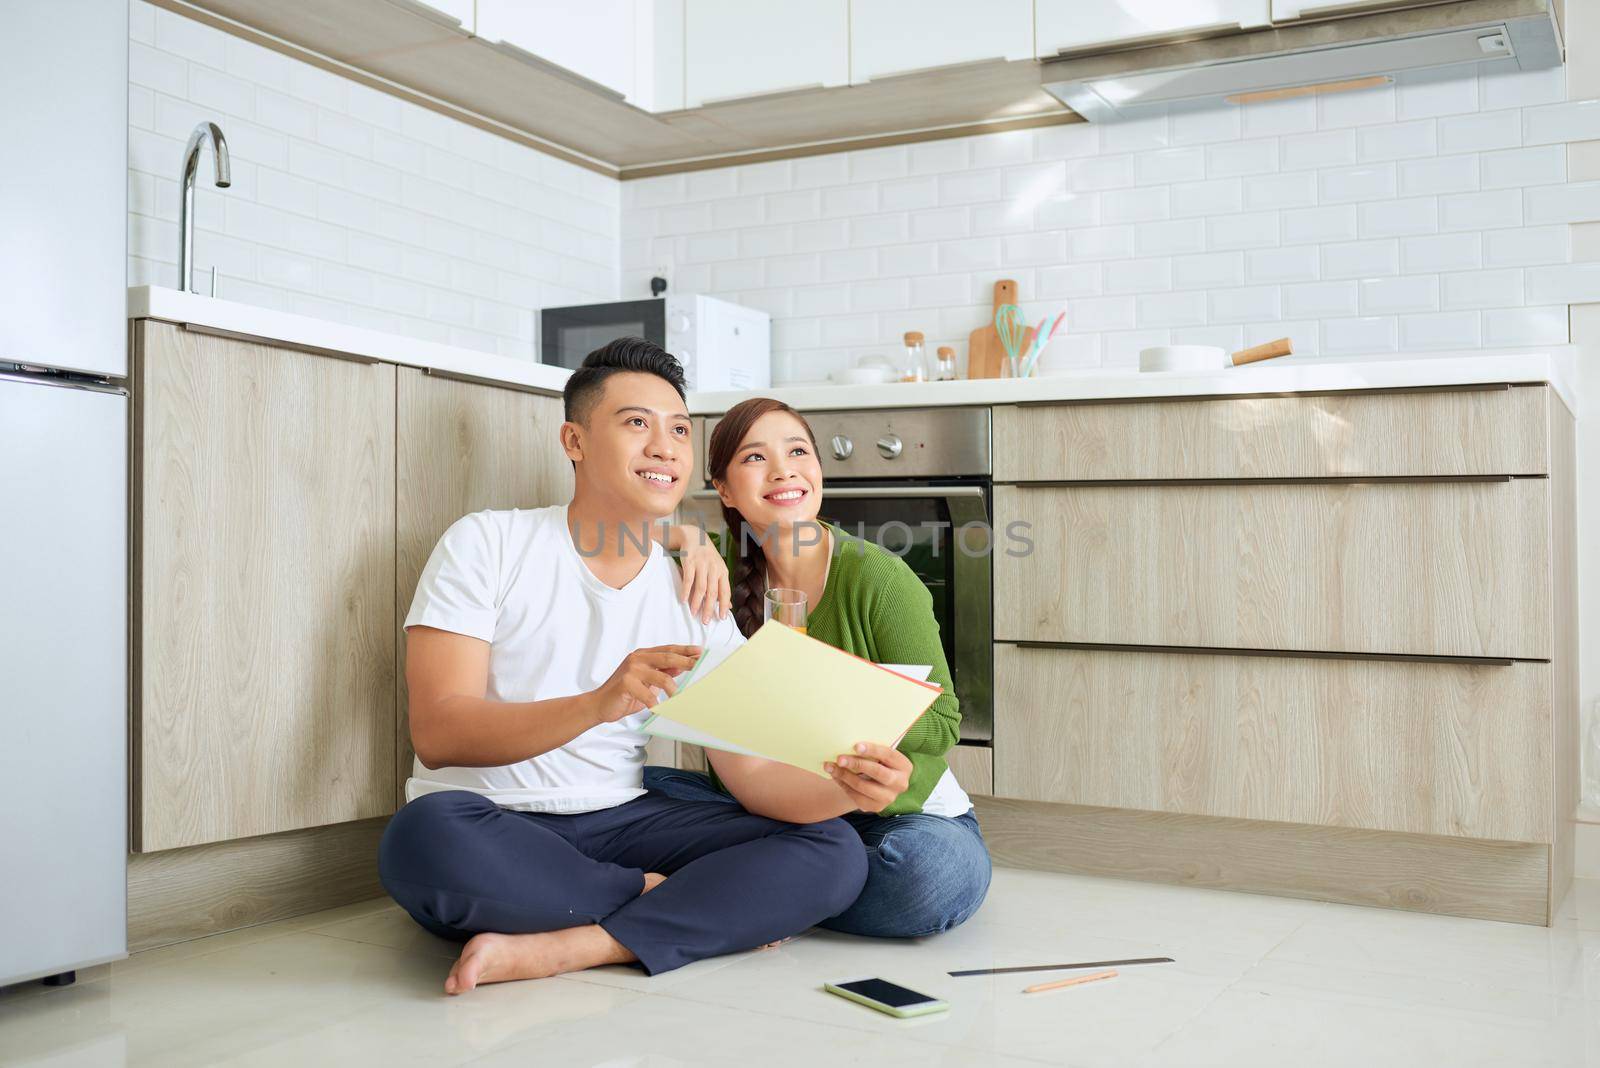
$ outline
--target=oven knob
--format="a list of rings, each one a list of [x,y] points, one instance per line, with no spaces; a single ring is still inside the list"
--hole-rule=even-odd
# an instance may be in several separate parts
[[[831,440],[831,446],[834,459],[840,461],[848,460],[853,452],[853,443],[850,438],[842,435],[834,435]]]
[[[881,455],[886,459],[894,459],[900,455],[904,444],[899,437],[892,433],[877,440],[877,447]]]

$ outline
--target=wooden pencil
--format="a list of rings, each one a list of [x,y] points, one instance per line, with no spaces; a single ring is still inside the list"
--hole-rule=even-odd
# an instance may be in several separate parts
[[[1078,985],[1104,979],[1114,978],[1119,974],[1115,969],[1103,971],[1042,984],[1037,984],[1024,988],[1023,993],[1032,993],[1046,991]]]

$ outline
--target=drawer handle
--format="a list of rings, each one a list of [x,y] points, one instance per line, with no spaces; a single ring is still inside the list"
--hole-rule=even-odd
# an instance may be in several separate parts
[[[1466,666],[1508,667],[1520,662],[1544,663],[1549,661],[1541,659],[1365,652],[1347,652],[1152,645],[1034,641],[1006,642],[1020,648],[1060,649],[1083,651],[1173,654],[1178,655],[1245,656],[1286,658],[1384,661],[1452,664]]]

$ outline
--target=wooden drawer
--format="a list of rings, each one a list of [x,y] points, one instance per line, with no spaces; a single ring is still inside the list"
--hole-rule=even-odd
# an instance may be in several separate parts
[[[993,793],[992,750],[988,747],[973,745],[956,745],[947,752],[946,761],[958,782],[968,795],[989,795]]]
[[[999,645],[996,649],[995,795],[1003,797],[1198,815],[1548,843],[1551,829],[1550,666],[1539,662],[1500,666],[1300,658],[1088,651]]]
[[[994,556],[996,640],[1547,659],[1550,655],[1548,479],[1483,482],[1149,485],[997,487],[993,503],[998,532],[1024,521],[1034,549],[1003,549]]]
[[[1117,403],[995,407],[992,421],[996,481],[1040,481],[1421,476],[1546,474],[1549,470],[1547,435],[1548,386],[1523,386],[1464,391],[1257,397]]]

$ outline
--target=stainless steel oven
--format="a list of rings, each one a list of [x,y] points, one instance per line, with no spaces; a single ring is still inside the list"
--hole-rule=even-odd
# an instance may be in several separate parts
[[[992,551],[990,416],[989,408],[933,408],[805,413],[817,438],[825,482],[821,515],[825,519],[900,556],[929,589],[961,711],[963,743],[990,744],[993,724]],[[722,524],[714,489],[692,490],[687,506],[693,519],[717,530]],[[702,463],[718,417],[709,417],[696,437]]]

